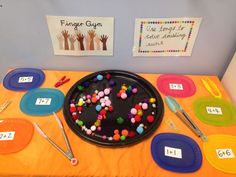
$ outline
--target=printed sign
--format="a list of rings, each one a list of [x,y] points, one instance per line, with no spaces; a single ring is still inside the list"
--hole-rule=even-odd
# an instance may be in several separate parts
[[[19,77],[18,82],[19,83],[29,83],[33,81],[33,76],[29,76],[27,77]]]
[[[218,157],[218,158],[222,159],[229,158],[235,158],[234,154],[232,150],[233,149],[227,148],[225,149],[216,149],[216,153]]]
[[[133,51],[133,56],[191,56],[193,46],[198,33],[199,27],[201,22],[201,18],[143,18],[138,18],[135,22],[134,46]]]
[[[0,132],[0,141],[4,141],[13,140],[14,138],[15,132],[13,131],[11,132]]]
[[[165,156],[176,158],[178,158],[182,159],[182,149],[176,148],[165,146],[164,149]]]
[[[114,17],[79,17],[57,16],[47,16],[47,21],[55,55],[72,55],[76,56],[95,55],[106,55],[108,56],[113,55],[113,39]]]
[[[207,106],[206,109],[208,114],[212,114],[221,115],[223,114],[221,108],[219,107],[213,107]]]
[[[172,90],[183,90],[183,85],[181,84],[169,83],[169,88]]]
[[[53,99],[49,98],[37,98],[35,104],[36,105],[50,105],[51,104],[51,100]]]

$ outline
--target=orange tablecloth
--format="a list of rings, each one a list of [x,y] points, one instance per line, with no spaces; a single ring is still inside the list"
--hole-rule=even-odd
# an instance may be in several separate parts
[[[62,120],[74,154],[79,160],[78,166],[72,166],[69,161],[50,144],[35,131],[31,142],[26,148],[19,152],[8,155],[0,155],[0,177],[9,176],[54,176],[58,177],[62,176],[73,177],[77,176],[96,177],[100,176],[105,177],[154,177],[201,176],[211,176],[218,177],[235,176],[235,175],[224,173],[212,167],[203,155],[202,167],[196,172],[187,174],[170,172],[159,167],[153,160],[151,155],[150,146],[152,139],[157,133],[168,132],[180,133],[192,137],[199,145],[202,151],[203,144],[200,139],[196,137],[190,129],[185,126],[181,120],[172,113],[165,104],[165,111],[162,123],[152,136],[138,144],[129,147],[121,148],[111,148],[99,147],[93,144],[86,142],[73,133],[67,125],[63,117],[63,110],[58,111],[58,115]],[[42,117],[26,115],[22,113],[19,107],[20,101],[25,92],[16,92],[5,89],[1,83],[0,88],[0,104],[7,98],[13,101],[6,110],[0,114],[0,119],[15,118],[19,118],[26,119],[33,122],[37,122],[46,133],[62,147],[66,149],[65,143],[59,128],[53,116],[42,116]],[[204,124],[194,115],[192,103],[196,98],[210,95],[203,86],[200,80],[202,76],[193,76],[188,75],[194,82],[197,88],[196,94],[191,97],[183,99],[177,99],[184,108],[194,120],[201,130],[207,135],[222,133],[227,134],[236,135],[236,125],[225,127],[218,127]],[[44,70],[46,77],[41,88],[54,88],[54,85],[64,74],[72,80],[58,88],[66,95],[72,85],[81,78],[90,73],[86,72],[56,71]],[[146,79],[156,87],[156,80],[160,74],[138,74]],[[224,99],[229,100],[229,97],[225,91],[218,78],[214,76],[209,76],[219,87],[223,95]],[[168,120],[172,120],[176,126],[176,129],[171,128],[167,125]]]

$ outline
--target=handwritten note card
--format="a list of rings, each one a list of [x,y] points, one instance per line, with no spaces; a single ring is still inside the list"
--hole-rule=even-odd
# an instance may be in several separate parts
[[[222,115],[223,113],[222,114],[222,109],[219,107],[215,107],[207,106],[206,109],[207,113],[209,114]]]
[[[218,157],[218,158],[222,159],[229,158],[235,158],[235,156],[232,149],[231,148],[227,148],[225,149],[216,149],[216,153]]]
[[[133,51],[133,56],[191,56],[192,50],[198,31],[201,22],[201,18],[165,18],[161,19],[151,18],[138,18],[135,22],[134,46]]]
[[[27,76],[25,77],[19,77],[18,82],[19,83],[29,83],[33,81],[33,76]]]
[[[108,56],[113,55],[113,39],[114,21],[114,17],[79,17],[57,16],[47,16],[48,26],[52,42],[55,55],[72,55],[76,56],[95,55],[106,55]]]
[[[10,131],[12,132],[0,132],[0,141],[6,141],[13,140],[15,135],[15,131]]]
[[[166,156],[174,158],[181,158],[182,160],[182,149],[176,148],[165,146],[164,147],[164,152],[165,156]]]
[[[50,105],[52,100],[51,98],[37,98],[35,104],[36,105]]]

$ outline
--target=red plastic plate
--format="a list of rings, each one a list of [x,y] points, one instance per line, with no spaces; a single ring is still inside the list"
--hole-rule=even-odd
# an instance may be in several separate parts
[[[189,97],[195,94],[196,90],[196,88],[194,82],[189,78],[187,76],[181,75],[168,74],[166,75],[161,75],[157,80],[157,86],[160,91],[164,94],[169,96],[178,97]]]

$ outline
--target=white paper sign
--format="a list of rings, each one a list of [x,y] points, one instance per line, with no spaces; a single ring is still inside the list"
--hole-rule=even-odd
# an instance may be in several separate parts
[[[9,132],[0,132],[0,141],[4,141],[13,140],[15,135],[15,132],[13,131]]]
[[[218,158],[222,159],[229,158],[235,158],[234,154],[232,150],[233,149],[227,148],[225,149],[216,149],[216,153],[218,157]]]
[[[182,149],[176,148],[165,146],[164,149],[165,156],[176,158],[178,158],[182,159]]]
[[[109,56],[113,55],[113,41],[114,21],[114,17],[80,17],[58,16],[47,16],[47,21],[55,55],[72,55],[76,56],[95,55],[105,55]]]
[[[169,88],[172,90],[183,90],[183,85],[181,84],[169,83]]]
[[[33,81],[33,76],[28,76],[26,77],[19,77],[18,82],[19,83],[29,83]]]
[[[221,108],[219,107],[213,107],[207,106],[206,109],[208,114],[212,114],[221,115],[223,114]]]
[[[133,55],[136,56],[191,56],[193,46],[198,33],[199,27],[201,22],[201,18],[137,18],[135,22],[135,29],[134,40]]]
[[[35,104],[36,105],[50,105],[51,104],[51,100],[53,99],[49,98],[37,98]]]

